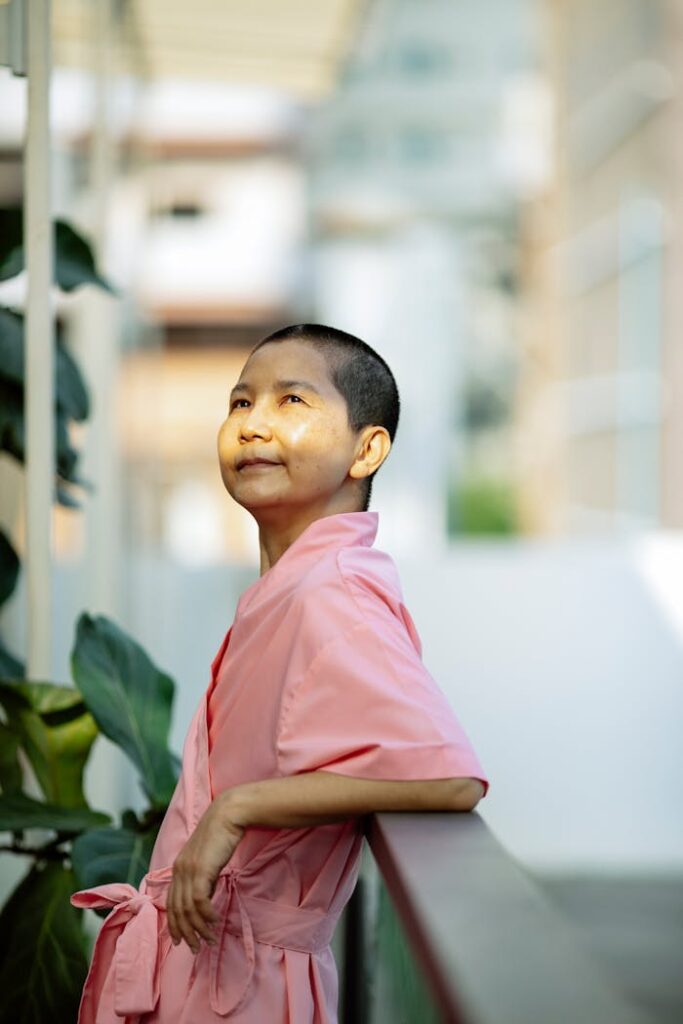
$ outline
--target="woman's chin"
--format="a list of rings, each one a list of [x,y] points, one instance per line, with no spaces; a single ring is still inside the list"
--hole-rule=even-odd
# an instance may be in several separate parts
[[[231,495],[236,502],[249,511],[260,509],[277,508],[288,504],[290,499],[286,493],[265,487],[251,486],[241,486],[232,490]]]

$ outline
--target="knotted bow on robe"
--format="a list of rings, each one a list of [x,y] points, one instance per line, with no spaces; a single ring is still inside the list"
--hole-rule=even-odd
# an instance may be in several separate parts
[[[96,1019],[93,988],[100,982],[100,990],[109,965],[114,974],[114,1010],[117,1017],[147,1013],[155,1010],[159,997],[161,965],[172,943],[165,919],[166,896],[171,880],[171,868],[165,868],[146,874],[139,890],[126,883],[112,883],[73,893],[70,900],[74,906],[92,908],[109,906],[115,908],[104,921],[96,940],[89,977],[83,990],[79,1019],[85,1024]],[[214,946],[201,946],[193,964],[192,978],[198,969],[200,957],[209,956],[209,994],[211,1009],[219,1015],[228,1017],[241,1006],[249,992],[256,961],[256,941],[311,953],[321,952],[331,941],[337,921],[337,916],[246,894],[240,890],[238,879],[247,870],[225,867],[217,879],[218,911],[221,925],[219,938]],[[228,944],[228,934],[239,941]]]

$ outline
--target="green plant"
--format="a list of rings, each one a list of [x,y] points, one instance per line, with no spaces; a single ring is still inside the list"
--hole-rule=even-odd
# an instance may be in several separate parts
[[[81,477],[77,470],[79,453],[70,442],[70,423],[87,420],[90,410],[88,390],[77,364],[66,347],[61,326],[57,324],[55,335],[55,395],[54,408],[56,441],[55,500],[62,505],[76,509],[81,506],[68,485],[78,485],[92,491],[92,483]],[[22,464],[25,460],[24,404],[25,396],[24,317],[21,310],[0,305],[0,450]],[[82,285],[92,284],[115,295],[115,290],[97,271],[92,250],[86,240],[64,221],[56,220],[54,227],[54,281],[64,292],[71,292]],[[25,259],[22,211],[20,207],[0,208],[0,283],[9,280],[24,271]],[[7,600],[17,582],[19,560],[7,534],[0,528],[0,606]],[[23,676],[24,666],[6,647],[0,637],[0,675]]]
[[[464,535],[511,535],[518,532],[517,516],[514,490],[511,484],[504,480],[477,476],[467,476],[449,493],[448,520],[449,534],[453,536]]]
[[[75,1020],[89,957],[82,910],[72,907],[68,896],[78,889],[120,880],[137,885],[147,870],[154,842],[179,774],[179,759],[167,748],[175,682],[155,666],[141,647],[110,619],[82,614],[79,619],[71,655],[73,686],[25,679],[25,665],[0,642],[0,832],[10,837],[0,850],[31,860],[31,867],[0,910],[0,1024],[39,1024]],[[93,486],[77,473],[78,452],[69,443],[70,422],[86,420],[90,410],[86,385],[58,330],[55,339],[55,418],[56,430],[55,501],[71,508],[81,507],[66,485]],[[117,826],[107,814],[89,807],[83,789],[84,770],[99,733],[116,742],[137,768],[149,804],[139,817],[132,809],[125,809]],[[0,451],[24,463],[24,318],[20,310],[0,307]],[[87,282],[112,291],[97,272],[89,244],[68,225],[58,220],[55,226],[55,282],[67,292]],[[24,264],[21,210],[0,210],[0,282],[22,271]],[[6,533],[0,529],[0,607],[10,598],[18,579],[21,563]],[[25,767],[30,766],[41,794],[38,799],[24,791]]]
[[[0,832],[11,834],[12,840],[0,849],[32,860],[32,866],[0,911],[0,980],[3,996],[0,1008],[0,1024],[39,1024],[47,1020],[74,1021],[87,970],[89,951],[83,927],[83,911],[70,906],[69,895],[79,889],[121,880],[137,886],[147,870],[156,836],[179,775],[179,759],[167,748],[175,683],[154,665],[142,648],[110,619],[81,614],[70,659],[75,687],[16,679],[0,681],[2,757],[0,761]],[[140,772],[140,783],[150,804],[141,816],[126,808],[118,825],[113,825],[110,816],[89,807],[83,791],[83,773],[97,734],[104,734],[121,748]],[[20,754],[30,763],[44,799],[36,799],[23,791]],[[31,842],[29,832],[37,828],[48,837]]]

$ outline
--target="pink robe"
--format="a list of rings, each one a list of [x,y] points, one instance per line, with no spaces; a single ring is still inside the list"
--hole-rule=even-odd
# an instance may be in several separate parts
[[[365,779],[398,780],[473,776],[490,786],[474,750],[445,697],[422,663],[420,638],[403,601],[396,567],[390,556],[372,547],[378,527],[378,512],[337,513],[312,522],[269,570],[243,592],[232,624],[211,667],[211,681],[192,720],[183,749],[182,773],[159,832],[148,871],[138,889],[121,882],[76,892],[70,899],[75,906],[113,908],[100,929],[81,1000],[78,1024],[214,1024],[229,1019],[232,1024],[337,1024],[338,978],[330,943],[337,921],[354,888],[360,866],[362,819],[304,828],[249,827],[219,877],[212,900],[220,915],[220,941],[211,948],[202,941],[196,958],[185,943],[171,944],[164,907],[174,861],[216,793],[244,782],[322,770]]]

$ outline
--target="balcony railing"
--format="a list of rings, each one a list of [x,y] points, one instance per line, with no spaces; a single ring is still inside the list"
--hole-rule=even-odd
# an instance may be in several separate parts
[[[627,1001],[612,985],[583,946],[580,932],[548,901],[529,873],[506,851],[477,812],[469,813],[379,813],[366,818],[365,828],[376,885],[361,872],[355,892],[345,911],[340,996],[340,1024],[629,1024],[656,1024],[652,1016]]]

